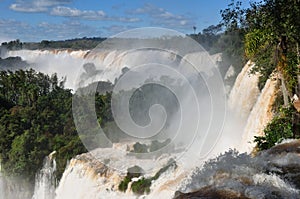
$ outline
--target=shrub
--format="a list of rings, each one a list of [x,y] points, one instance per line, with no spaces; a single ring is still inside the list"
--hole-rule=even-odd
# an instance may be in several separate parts
[[[281,108],[279,114],[273,118],[273,120],[268,124],[264,130],[264,136],[255,136],[254,142],[256,142],[259,150],[265,150],[270,148],[276,144],[276,143],[280,142],[284,139],[293,138],[294,136],[292,126],[293,128],[293,114],[295,110],[294,110],[292,106],[288,108]]]

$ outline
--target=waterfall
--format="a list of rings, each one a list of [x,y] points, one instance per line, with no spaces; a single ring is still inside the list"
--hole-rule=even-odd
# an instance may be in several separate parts
[[[19,50],[15,51],[8,51],[4,57],[13,57],[18,56],[20,57],[29,64],[28,68],[32,68],[37,71],[50,75],[57,73],[59,79],[64,79],[62,78],[67,77],[65,84],[65,88],[75,89],[75,81],[77,76],[77,72],[82,66],[85,62],[84,57],[87,52],[85,51],[74,51],[60,50],[62,51],[54,50]],[[21,69],[26,69],[25,67]]]
[[[56,191],[56,199],[66,199],[64,198],[81,199],[112,198],[123,198],[126,196],[124,194],[118,193],[118,185],[122,179],[120,174],[118,172],[108,168],[98,160],[93,158],[90,154],[83,154],[71,160],[63,175],[58,187]]]
[[[121,50],[112,50],[90,51],[86,51],[78,50],[80,51],[64,50],[18,50],[16,51],[8,51],[3,58],[19,56],[29,64],[28,68],[32,68],[37,71],[50,75],[57,73],[58,77],[62,79],[66,77],[65,87],[71,89],[75,90],[78,88],[77,81],[78,75],[84,71],[84,65],[87,63],[94,63],[95,69],[91,77],[85,77],[86,81],[85,84],[93,82],[93,78],[97,78],[97,80],[114,82],[115,78],[120,76],[124,67],[141,65],[146,59],[152,59],[156,58],[166,64],[171,64],[176,58],[176,56],[172,57],[167,53],[151,51],[150,52],[140,51],[128,53]]]
[[[62,177],[56,191],[56,199],[64,199],[68,198],[77,199],[87,199],[110,198],[122,198],[133,199],[138,197],[130,189],[130,184],[126,192],[122,192],[118,190],[118,186],[123,179],[126,173],[123,173],[117,169],[107,166],[102,163],[109,160],[113,160],[121,164],[127,161],[132,163],[132,166],[137,165],[144,168],[155,160],[151,159],[141,159],[131,156],[124,157],[124,155],[119,153],[119,144],[115,144],[113,148],[97,149],[94,151],[101,154],[101,158],[98,155],[96,159],[91,153],[82,154],[77,156],[71,160]],[[152,183],[150,195],[144,196],[148,198],[172,198],[174,192],[175,192],[183,178],[187,176],[187,172],[183,168],[180,162],[177,162],[177,168],[171,168],[165,172],[156,180]],[[149,176],[154,175],[172,156],[166,155],[155,161],[158,165],[157,167]],[[126,144],[123,144],[123,150],[127,150]]]
[[[34,195],[33,195],[32,199],[53,199],[55,195],[55,187],[56,181],[55,174],[54,174],[56,170],[56,162],[54,156],[56,152],[55,151],[45,158],[43,168],[37,173],[35,181]]]
[[[105,149],[96,149],[101,156],[101,160],[95,158],[90,154],[82,154],[72,159],[66,169],[57,187],[55,178],[56,164],[53,153],[46,157],[43,168],[36,174],[36,179],[33,199],[63,199],[67,198],[80,199],[113,198],[137,198],[129,188],[125,193],[118,190],[118,186],[126,174],[112,167],[108,163],[105,165],[100,162],[114,162],[117,168],[123,168],[127,169],[129,164],[138,165],[144,168],[155,162],[157,170],[161,168],[174,154],[167,154],[155,160],[151,159],[139,159],[132,156],[126,156],[126,150],[123,154],[118,154],[119,150],[112,148]],[[49,74],[56,72],[59,77],[67,76],[66,87],[73,89],[77,88],[76,82],[77,76],[84,68],[84,64],[91,62],[95,64],[96,68],[95,72],[100,72],[87,77],[85,83],[92,82],[94,77],[105,81],[108,80],[113,82],[115,78],[120,76],[123,67],[140,65],[146,60],[161,59],[167,65],[176,62],[180,67],[184,67],[182,60],[186,59],[190,60],[194,63],[203,62],[202,52],[191,53],[186,55],[179,61],[177,56],[172,56],[168,53],[151,51],[147,52],[132,52],[132,54],[127,54],[121,50],[92,52],[86,51],[54,50],[34,51],[24,50],[7,52],[6,56],[20,56],[29,63],[35,70]],[[238,150],[250,152],[253,143],[247,143],[252,140],[254,135],[260,135],[264,126],[272,117],[271,105],[273,104],[276,93],[276,81],[269,79],[261,93],[258,88],[258,74],[249,74],[254,66],[253,62],[249,61],[238,76],[232,89],[229,96],[228,105],[229,109],[228,120],[234,119],[225,125],[223,134],[221,138],[222,143],[218,143],[214,155],[229,149],[228,143],[239,142],[235,143]],[[193,156],[178,160],[176,169],[171,169],[162,174],[159,178],[154,181],[150,187],[151,191],[147,198],[172,198],[174,193],[182,184],[186,184],[185,179],[194,168],[186,168],[182,166],[184,161],[191,161]],[[253,178],[255,185],[261,183],[261,178],[267,179],[262,173],[256,172]],[[3,188],[3,180],[0,175],[0,198]],[[220,61],[220,54],[211,57],[216,61]],[[275,177],[266,176],[273,181],[280,181]],[[233,72],[232,67],[227,74],[228,78]],[[210,71],[203,70],[204,74],[208,76]],[[245,175],[250,175],[252,170],[247,171]],[[229,162],[224,166],[229,167]],[[196,167],[201,165],[192,165]],[[206,158],[212,158],[212,156]]]
[[[261,136],[266,125],[270,122],[273,117],[272,106],[275,100],[277,93],[277,80],[273,78],[269,79],[266,83],[264,87],[260,93],[257,85],[259,74],[250,74],[254,64],[253,62],[249,61],[242,70],[238,76],[232,89],[229,98],[228,104],[229,108],[233,113],[238,120],[238,117],[243,124],[241,141],[236,148],[241,152],[246,152],[250,153],[255,146],[254,140],[254,136]]]
[[[4,199],[5,197],[5,186],[4,177],[2,176],[3,174],[1,172],[1,168],[0,170],[0,198]]]
[[[242,151],[251,152],[255,146],[254,140],[254,136],[261,136],[263,135],[263,131],[267,124],[272,120],[273,116],[272,107],[275,101],[277,94],[278,91],[277,86],[277,80],[275,79],[268,79],[264,87],[247,120],[246,125],[244,129],[243,137],[242,141],[241,146]]]
[[[232,89],[229,96],[228,105],[229,109],[231,110],[240,118],[247,120],[248,117],[259,95],[258,80],[259,75],[257,74],[250,74],[253,67],[254,67],[254,63],[250,61],[244,66],[244,67],[238,76]]]

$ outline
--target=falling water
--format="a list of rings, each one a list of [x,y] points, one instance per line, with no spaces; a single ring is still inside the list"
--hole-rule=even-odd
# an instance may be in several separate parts
[[[4,182],[5,184],[4,179],[3,175],[2,177],[3,174],[1,172],[1,168],[0,171],[0,198],[2,198],[3,199],[5,195],[4,196],[5,189],[4,184],[5,186]]]
[[[257,100],[259,93],[258,83],[258,79],[259,75],[257,74],[251,74],[251,71],[254,66],[253,62],[249,61],[244,67],[238,76],[232,89],[229,97],[228,104],[229,108],[239,117],[245,120],[247,120],[248,117],[254,105]]]
[[[83,154],[71,160],[70,164],[66,169],[56,190],[55,189],[56,182],[54,175],[56,167],[55,160],[52,155],[46,157],[44,165],[40,172],[37,174],[33,199],[46,199],[85,198],[93,199],[100,198],[137,198],[129,189],[126,193],[118,192],[118,185],[123,178],[125,174],[105,166],[86,154]],[[35,65],[35,70],[51,74],[56,71],[59,76],[67,76],[67,81],[65,86],[68,88],[75,88],[76,71],[82,70],[82,66],[86,63],[93,61],[99,65],[96,67],[101,69],[109,68],[105,74],[99,74],[103,80],[109,80],[113,82],[114,78],[120,76],[123,66],[138,65],[141,60],[136,58],[151,56],[144,56],[145,52],[138,52],[132,55],[126,55],[121,51],[104,51],[93,53],[85,51],[24,51],[12,51],[8,52],[7,56],[20,56],[25,60]],[[276,92],[274,81],[269,80],[261,94],[257,86],[258,80],[258,74],[249,74],[254,65],[250,60],[245,66],[237,78],[234,86],[230,94],[228,105],[231,111],[239,118],[245,130],[237,131],[238,134],[243,134],[242,142],[247,143],[253,135],[260,134],[262,129],[272,116],[270,109]],[[166,171],[159,179],[152,183],[151,190],[149,198],[172,198],[174,193],[180,186],[191,170],[186,170],[178,161],[178,168]],[[122,166],[122,162],[130,160],[126,157],[110,156],[112,149],[99,149],[104,156],[103,162],[110,159],[121,164]],[[257,184],[261,183],[261,178],[268,179],[275,182],[279,180],[269,176],[265,176],[258,172],[252,179]],[[153,57],[162,57],[167,60],[166,64],[176,61],[177,57],[166,57],[160,52],[160,56],[151,52]],[[195,62],[201,61],[201,56],[197,53],[187,54],[185,58],[195,60]],[[244,148],[247,144],[242,144],[244,145],[237,148],[243,151],[247,151],[250,147]],[[227,150],[229,145],[223,146],[220,145],[220,149]],[[150,164],[147,160],[143,160],[142,165]],[[224,135],[224,140],[232,137]],[[72,67],[74,72],[70,74],[70,67]],[[160,160],[168,160],[168,156]],[[214,59],[220,59],[218,54]],[[131,160],[137,162],[142,160]],[[43,63],[47,65],[38,65]]]
[[[277,95],[277,80],[274,78],[268,79],[264,87],[260,93],[258,86],[258,74],[251,74],[251,71],[254,65],[251,61],[249,61],[238,76],[233,87],[229,97],[228,106],[235,116],[237,120],[241,121],[243,127],[241,128],[242,134],[241,141],[236,148],[241,152],[246,152],[250,153],[253,149],[255,147],[255,143],[253,142],[254,136],[261,136],[263,132],[264,127],[270,122],[273,117],[272,106],[274,102]]]
[[[55,195],[55,188],[56,180],[55,176],[56,166],[56,162],[54,156],[56,152],[55,151],[45,158],[43,168],[37,173],[35,181],[34,195],[33,195],[32,199],[53,199]]]
[[[275,79],[268,79],[264,87],[247,120],[246,126],[245,126],[244,130],[243,137],[240,148],[241,151],[245,151],[249,153],[252,151],[255,146],[254,140],[254,136],[261,136],[263,135],[263,131],[267,124],[272,120],[273,116],[273,114],[272,107],[275,101],[277,94],[278,91],[277,86],[277,80]]]

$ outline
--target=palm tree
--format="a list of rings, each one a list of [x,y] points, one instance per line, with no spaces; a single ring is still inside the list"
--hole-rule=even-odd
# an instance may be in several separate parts
[[[193,26],[194,34],[196,34],[196,31],[197,27],[195,26]]]

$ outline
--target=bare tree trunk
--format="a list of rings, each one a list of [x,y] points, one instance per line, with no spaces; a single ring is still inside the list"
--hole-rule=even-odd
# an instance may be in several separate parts
[[[283,96],[284,102],[284,107],[288,107],[289,105],[289,97],[288,92],[286,87],[284,78],[282,74],[280,74],[281,80],[281,88]]]
[[[299,44],[297,41],[297,62],[298,66],[297,71],[298,75],[297,76],[297,82],[298,82],[296,90],[296,94],[299,98],[300,96],[300,53],[299,48]]]
[[[286,67],[287,61],[287,56],[286,58],[287,52],[287,40],[286,36],[281,36],[280,41],[280,42],[277,47],[277,55],[278,59],[277,62],[277,66],[279,73],[279,74],[281,81],[281,90],[283,95],[284,101],[284,107],[288,107],[289,103],[289,94],[285,84],[285,79],[283,73],[283,72]]]

